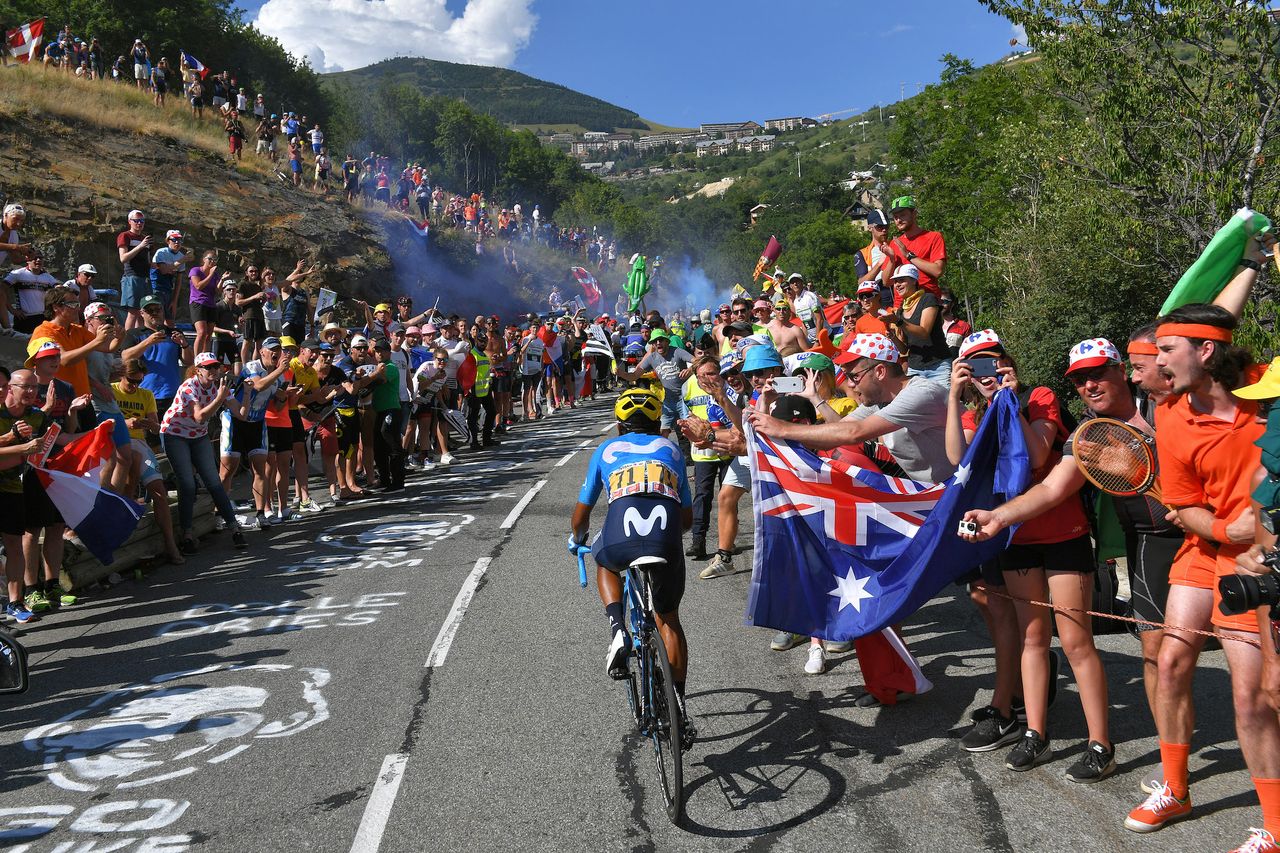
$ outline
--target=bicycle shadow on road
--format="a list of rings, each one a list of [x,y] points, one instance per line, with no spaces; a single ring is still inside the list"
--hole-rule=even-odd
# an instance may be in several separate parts
[[[844,771],[829,764],[827,760],[865,757],[875,764],[902,752],[892,740],[839,716],[854,710],[859,690],[850,690],[831,697],[814,691],[800,696],[784,691],[733,689],[689,694],[693,708],[715,707],[697,714],[701,734],[691,754],[686,754],[686,815],[683,828],[697,835],[726,838],[754,837],[784,831],[819,817],[844,799],[849,781]],[[764,822],[750,820],[750,814],[768,819]]]

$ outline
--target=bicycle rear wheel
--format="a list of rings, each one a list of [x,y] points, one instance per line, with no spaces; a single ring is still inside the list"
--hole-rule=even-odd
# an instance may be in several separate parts
[[[667,814],[672,823],[678,825],[682,817],[684,800],[683,775],[682,723],[669,661],[664,642],[656,626],[649,631],[646,641],[648,683],[646,691],[652,720],[651,737],[655,753],[655,761],[662,786]]]

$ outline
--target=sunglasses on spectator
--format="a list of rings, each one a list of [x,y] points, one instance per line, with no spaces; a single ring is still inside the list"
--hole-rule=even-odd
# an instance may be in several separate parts
[[[1074,372],[1067,377],[1073,386],[1080,387],[1091,381],[1100,382],[1106,378],[1106,373],[1110,365],[1103,365],[1086,370]]]
[[[749,309],[745,308],[732,309],[732,313],[736,314],[747,313]]]
[[[356,345],[351,347],[351,349],[356,350],[367,350],[369,346],[365,345]]]
[[[847,379],[854,387],[858,387],[863,376],[868,373],[874,370],[876,365],[872,365],[859,371],[848,374]]]
[[[857,300],[860,301],[866,300],[869,301],[875,298],[876,294],[872,293],[866,293],[857,295]]]
[[[141,223],[146,221],[145,217],[133,217],[135,218],[130,218],[129,222],[137,222]]]

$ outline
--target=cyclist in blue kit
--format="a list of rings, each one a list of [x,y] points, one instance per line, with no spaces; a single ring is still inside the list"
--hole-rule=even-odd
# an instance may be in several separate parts
[[[677,609],[685,588],[682,536],[692,524],[692,503],[683,454],[676,444],[659,434],[663,404],[657,394],[645,387],[623,391],[614,407],[620,434],[603,442],[594,453],[572,517],[571,551],[586,541],[592,508],[602,493],[607,493],[608,508],[603,527],[592,544],[592,555],[597,563],[597,587],[610,624],[611,640],[606,661],[608,674],[615,679],[627,678],[627,648],[623,603],[622,573],[639,557],[663,557],[667,564],[649,573],[654,615],[668,653],[674,686],[682,705],[681,714],[687,727],[683,703],[688,654],[687,644]]]

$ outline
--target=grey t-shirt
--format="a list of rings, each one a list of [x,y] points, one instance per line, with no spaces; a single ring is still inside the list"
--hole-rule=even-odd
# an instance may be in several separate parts
[[[861,405],[847,416],[858,421],[875,414],[901,428],[880,437],[881,441],[908,476],[921,482],[936,483],[944,481],[954,473],[955,467],[947,457],[945,443],[948,386],[922,377],[910,377],[900,393],[887,405]]]
[[[679,375],[682,369],[692,363],[692,355],[679,347],[674,349],[668,347],[668,354],[665,358],[655,350],[650,352],[642,359],[637,368],[637,372],[653,371],[662,383],[666,392],[681,395],[683,390],[683,381]]]
[[[115,359],[110,353],[92,351],[88,354],[87,365],[87,371],[91,384],[92,403],[94,411],[100,414],[113,414],[121,412],[112,389],[111,370]],[[105,394],[100,394],[97,382],[106,388]]]

